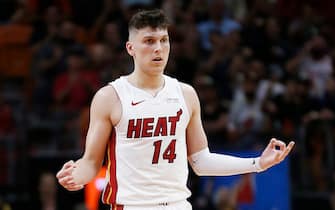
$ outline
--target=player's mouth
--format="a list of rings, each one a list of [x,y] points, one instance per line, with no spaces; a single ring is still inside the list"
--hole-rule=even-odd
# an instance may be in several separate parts
[[[155,58],[151,60],[155,63],[162,63],[163,62],[163,58],[159,57],[155,57]]]

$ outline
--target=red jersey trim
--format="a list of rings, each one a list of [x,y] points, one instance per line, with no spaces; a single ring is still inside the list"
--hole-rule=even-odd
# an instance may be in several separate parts
[[[116,202],[117,190],[118,188],[116,174],[116,154],[115,150],[116,146],[116,135],[115,128],[113,128],[110,140],[107,146],[107,172],[106,172],[109,178],[108,182],[104,191],[102,198],[103,203],[108,204],[115,204]]]
[[[122,205],[112,205],[112,206],[111,210],[123,210],[124,208],[124,206]]]

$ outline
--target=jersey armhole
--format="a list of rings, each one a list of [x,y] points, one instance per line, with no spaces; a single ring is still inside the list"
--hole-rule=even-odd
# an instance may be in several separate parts
[[[124,100],[122,98],[122,94],[120,94],[121,88],[123,87],[119,87],[123,84],[119,82],[121,81],[116,81],[118,80],[111,82],[110,82],[107,84],[113,87],[117,96],[119,99],[121,107],[121,113],[119,121],[114,125],[112,126],[115,128],[119,127],[119,126],[121,123],[123,118],[124,112]],[[120,84],[117,84],[118,83]]]
[[[187,117],[188,121],[188,123],[191,117],[190,113],[191,113],[188,106],[187,105],[184,93],[182,86],[182,82],[181,84],[180,82],[176,80],[178,89],[180,96],[181,100],[182,100],[181,102],[182,104],[185,108],[186,113],[188,118]]]

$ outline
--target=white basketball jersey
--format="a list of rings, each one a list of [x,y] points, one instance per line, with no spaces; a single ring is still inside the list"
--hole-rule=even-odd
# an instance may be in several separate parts
[[[133,205],[154,205],[184,200],[191,195],[187,187],[188,169],[186,142],[186,128],[190,118],[180,85],[178,81],[167,76],[164,76],[165,81],[163,89],[155,96],[130,84],[125,77],[121,77],[110,84],[114,87],[120,99],[122,106],[122,115],[121,119],[112,132],[112,136],[108,146],[108,163],[107,180],[108,182],[103,194],[103,199],[104,203],[112,204]]]

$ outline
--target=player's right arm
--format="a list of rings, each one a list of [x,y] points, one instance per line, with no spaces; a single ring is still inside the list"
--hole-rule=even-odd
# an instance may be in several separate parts
[[[92,101],[90,109],[90,119],[88,133],[87,133],[85,149],[83,156],[75,162],[71,160],[64,164],[61,170],[57,174],[58,181],[63,187],[70,191],[79,190],[96,176],[102,165],[105,154],[106,147],[108,142],[109,141],[113,126],[118,122],[121,112],[121,105],[118,97],[113,87],[111,86],[107,86],[100,89],[95,95]]]

